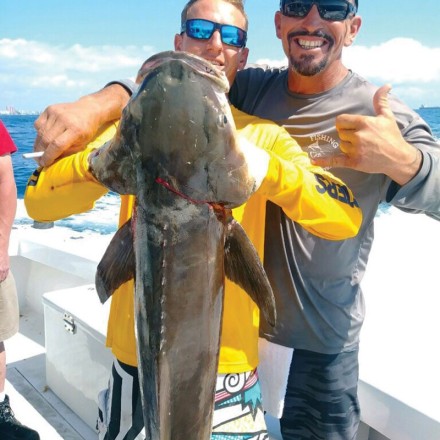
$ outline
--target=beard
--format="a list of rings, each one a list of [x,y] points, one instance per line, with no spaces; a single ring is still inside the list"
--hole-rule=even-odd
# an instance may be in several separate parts
[[[290,65],[296,73],[302,76],[306,76],[308,77],[313,76],[323,71],[326,67],[328,63],[328,57],[326,57],[319,62],[314,62],[314,56],[310,55],[301,56],[299,59],[295,59],[292,54],[290,57]]]
[[[301,31],[297,32],[293,32],[288,36],[289,44],[289,52],[290,54],[289,59],[291,68],[297,73],[302,76],[313,76],[323,71],[327,67],[329,59],[329,54],[319,61],[315,61],[315,56],[313,55],[302,54],[298,57],[293,56],[295,41],[294,42],[295,37],[304,36],[315,36],[326,39],[330,49],[333,45],[334,41],[332,37],[320,31],[313,33],[309,33]]]

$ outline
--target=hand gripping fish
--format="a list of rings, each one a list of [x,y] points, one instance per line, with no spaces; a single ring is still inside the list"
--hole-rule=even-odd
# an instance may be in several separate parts
[[[147,439],[162,440],[209,440],[211,432],[222,317],[225,274],[249,293],[270,322],[276,321],[273,294],[255,250],[241,227],[231,218],[230,209],[244,203],[258,187],[263,177],[255,178],[250,171],[249,162],[236,139],[235,127],[225,93],[229,86],[225,76],[206,60],[183,52],[165,52],[154,56],[146,63],[143,82],[125,109],[115,138],[96,152],[90,160],[91,171],[98,180],[112,190],[122,194],[135,194],[136,202],[132,220],[117,232],[98,267],[96,280],[98,293],[103,303],[119,285],[131,278],[135,277],[135,313],[139,372]]]

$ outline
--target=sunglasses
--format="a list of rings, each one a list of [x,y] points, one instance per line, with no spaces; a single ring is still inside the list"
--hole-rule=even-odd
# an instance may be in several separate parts
[[[283,15],[296,18],[303,18],[307,16],[311,10],[314,4],[316,4],[320,17],[324,20],[331,21],[343,21],[351,14],[355,14],[357,10],[353,4],[345,0],[315,0],[317,1],[309,0],[281,0],[280,9]]]
[[[247,36],[247,32],[242,29],[232,25],[221,24],[203,19],[190,19],[182,24],[181,33],[186,33],[189,37],[200,40],[209,40],[215,31],[219,30],[221,37],[221,41],[225,44],[232,46],[241,48],[246,45]]]

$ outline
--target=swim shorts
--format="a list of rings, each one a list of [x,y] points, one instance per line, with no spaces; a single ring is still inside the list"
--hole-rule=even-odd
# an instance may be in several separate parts
[[[256,371],[245,373],[218,375],[216,389],[213,428],[211,440],[267,440],[268,438],[261,399],[261,391]],[[111,376],[108,388],[100,392],[98,399],[99,411],[97,425],[100,440],[113,440],[117,438],[127,440],[141,440],[145,439],[142,409],[137,368],[122,363],[114,359]]]

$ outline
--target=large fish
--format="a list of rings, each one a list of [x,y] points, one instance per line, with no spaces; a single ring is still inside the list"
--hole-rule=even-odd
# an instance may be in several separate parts
[[[230,209],[244,203],[255,190],[256,183],[236,140],[235,127],[225,93],[228,89],[227,78],[210,63],[198,57],[182,52],[164,52],[151,58],[144,67],[144,81],[125,108],[116,137],[91,158],[91,170],[99,181],[120,194],[135,194],[136,202],[132,220],[118,231],[99,265],[96,279],[98,293],[104,302],[121,283],[135,276],[135,308],[139,371],[147,440],[209,440],[211,432],[223,305],[224,274],[248,291],[271,323],[275,320],[273,295],[255,250],[240,227],[231,217]]]

